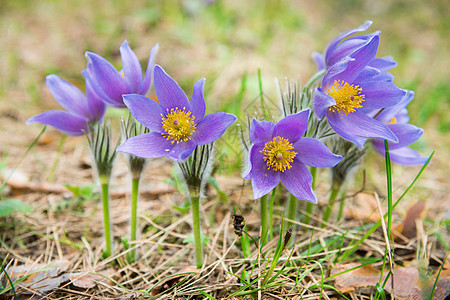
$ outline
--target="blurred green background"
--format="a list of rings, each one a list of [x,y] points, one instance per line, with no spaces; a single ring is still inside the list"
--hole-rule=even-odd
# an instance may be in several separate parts
[[[233,106],[237,98],[243,96],[244,101],[251,101],[258,96],[257,69],[261,69],[265,95],[275,100],[277,93],[275,82],[276,77],[283,81],[285,77],[306,81],[316,71],[311,55],[312,51],[322,51],[337,34],[359,25],[369,19],[375,21],[369,31],[382,30],[382,36],[378,56],[392,55],[400,65],[392,71],[399,87],[416,90],[416,99],[410,106],[411,122],[426,128],[424,139],[416,148],[428,151],[425,142],[438,135],[447,146],[450,128],[449,41],[450,20],[449,15],[449,2],[445,0],[363,1],[346,0],[308,1],[246,1],[228,0],[206,1],[197,0],[187,1],[131,1],[83,0],[79,1],[33,0],[1,0],[0,5],[0,90],[1,131],[10,130],[10,119],[15,121],[16,130],[38,134],[38,126],[25,126],[24,121],[33,114],[59,107],[45,87],[45,75],[55,73],[83,88],[84,82],[80,72],[85,66],[84,52],[88,50],[98,53],[111,61],[120,69],[121,63],[118,48],[126,38],[141,61],[142,65],[146,65],[150,50],[156,42],[160,44],[157,60],[189,95],[194,82],[203,77],[208,78],[205,87],[208,110],[211,112],[226,108],[244,112]],[[247,77],[245,94],[240,95],[241,82],[245,73]],[[21,139],[17,138],[16,143],[22,145]]]

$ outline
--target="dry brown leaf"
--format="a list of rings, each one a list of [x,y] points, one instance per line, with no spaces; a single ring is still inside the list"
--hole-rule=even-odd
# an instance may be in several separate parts
[[[335,282],[335,286],[337,290],[343,293],[353,292],[357,288],[361,288],[369,286],[375,286],[380,280],[380,271],[369,265],[347,272],[336,277]],[[388,280],[385,286],[385,290],[399,298],[410,297],[421,290],[416,283],[418,279],[419,273],[417,269],[408,267],[402,267],[394,270],[394,274]],[[336,269],[333,270],[332,274],[337,274],[356,267],[360,265],[357,263],[350,263],[352,264],[338,265]],[[384,281],[389,271],[385,271],[381,280]],[[392,277],[394,278],[393,283],[392,282]]]
[[[350,205],[346,213],[347,217],[355,219],[364,221],[368,219],[373,222],[379,221],[380,217],[378,213],[378,209],[377,200],[373,194],[374,193],[358,193],[353,199],[352,205]],[[383,214],[385,213],[383,210]]]
[[[60,286],[64,282],[68,281],[68,277],[66,274],[57,276],[68,269],[71,264],[69,260],[57,260],[59,261],[54,261],[48,264],[44,264],[24,265],[8,268],[8,273],[12,280],[14,281],[27,276],[27,278],[18,285],[25,288],[40,292],[45,292],[50,291]]]
[[[151,292],[151,295],[154,296],[162,293],[171,288],[176,284],[182,279],[194,273],[198,273],[199,271],[200,270],[195,267],[197,266],[187,266],[181,270],[176,274],[164,279],[155,286]]]
[[[416,235],[416,220],[419,219],[423,219],[424,217],[424,211],[426,204],[426,203],[423,199],[415,204],[411,207],[409,209],[406,214],[402,223],[402,228],[403,226],[401,233],[402,235],[408,238],[414,238]]]
[[[94,274],[84,273],[86,274],[80,273],[71,273],[69,278],[72,284],[77,287],[86,289],[95,287],[96,283],[99,282],[105,282],[108,280],[107,279],[100,275]]]

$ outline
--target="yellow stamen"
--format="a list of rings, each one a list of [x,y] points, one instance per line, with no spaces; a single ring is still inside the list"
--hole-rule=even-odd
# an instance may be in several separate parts
[[[396,124],[397,122],[397,120],[394,116],[390,121],[386,122],[386,125],[391,124]]]
[[[362,107],[361,103],[364,101],[365,95],[361,94],[362,88],[356,85],[350,85],[346,82],[341,80],[335,80],[334,84],[331,88],[327,90],[327,94],[334,98],[337,104],[330,107],[329,106],[329,110],[333,112],[338,112],[341,117],[355,111],[357,107],[358,108]]]
[[[165,118],[162,114],[162,127],[165,131],[162,135],[166,137],[167,140],[171,140],[171,144],[182,142],[189,140],[191,135],[195,132],[196,126],[195,121],[194,123],[195,116],[191,115],[191,111],[186,111],[184,107],[182,110],[177,107],[177,108],[169,110],[168,108]]]
[[[264,155],[264,161],[266,161],[268,168],[268,170],[272,168],[272,170],[276,171],[280,171],[284,172],[286,169],[290,169],[292,167],[290,163],[291,163],[298,153],[291,150],[295,148],[291,144],[288,139],[283,138],[279,136],[275,136],[272,141],[265,143],[265,147],[261,151]]]

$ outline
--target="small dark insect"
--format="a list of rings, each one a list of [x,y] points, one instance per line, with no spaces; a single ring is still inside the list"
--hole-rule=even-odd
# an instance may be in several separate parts
[[[235,234],[240,237],[243,235],[243,228],[245,227],[244,220],[243,216],[239,214],[233,214],[233,226],[235,230]]]
[[[288,244],[290,239],[291,239],[293,230],[293,226],[290,226],[287,231],[284,237],[284,241],[283,250],[285,249]]]

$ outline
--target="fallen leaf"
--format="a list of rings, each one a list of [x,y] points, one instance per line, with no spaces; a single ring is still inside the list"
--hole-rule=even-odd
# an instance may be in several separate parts
[[[67,260],[57,260],[59,261],[54,261],[48,264],[44,264],[24,265],[8,268],[7,271],[12,281],[14,281],[25,278],[18,286],[39,292],[46,292],[54,289],[60,286],[64,282],[68,281],[68,276],[64,275],[57,276],[67,270],[71,264],[71,262]],[[32,293],[25,290],[25,294]]]
[[[414,238],[416,235],[416,220],[419,219],[423,219],[424,217],[424,211],[426,203],[423,199],[415,204],[411,207],[410,207],[405,216],[402,223],[402,228],[403,226],[401,233],[402,235],[408,238]]]
[[[335,288],[342,293],[354,292],[358,288],[368,287],[369,286],[374,287],[380,280],[380,271],[369,265],[367,265],[360,268],[338,275],[335,279]],[[384,288],[386,291],[400,298],[407,298],[412,296],[417,293],[422,291],[416,283],[419,277],[419,273],[416,268],[406,267],[399,267],[394,270],[394,274],[388,279]],[[359,266],[357,262],[344,265],[339,265],[331,272],[334,275]],[[384,271],[381,281],[383,283],[389,271]]]
[[[95,287],[98,281],[99,282],[105,282],[108,280],[107,279],[100,275],[87,273],[71,273],[69,278],[72,284],[77,287],[86,289]]]
[[[352,205],[347,206],[349,207],[346,212],[346,216],[355,219],[364,221],[369,220],[373,222],[377,222],[380,218],[378,211],[377,199],[375,197],[372,193],[359,193],[353,198]]]
[[[177,273],[169,276],[165,278],[161,281],[152,289],[151,294],[153,296],[161,294],[170,289],[176,284],[184,278],[190,275],[199,271],[200,270],[195,267],[197,266],[187,266],[181,270]]]

